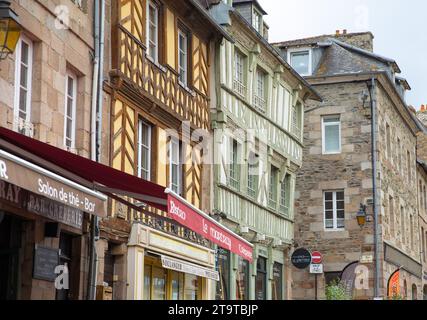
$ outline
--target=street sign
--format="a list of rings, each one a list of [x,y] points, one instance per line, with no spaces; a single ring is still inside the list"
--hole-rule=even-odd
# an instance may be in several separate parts
[[[313,274],[322,274],[323,272],[323,264],[310,264],[310,273]]]
[[[322,256],[320,252],[318,251],[313,251],[311,254],[312,258],[311,263],[314,264],[318,264],[322,263]]]
[[[292,253],[291,261],[294,266],[299,269],[304,269],[308,267],[310,265],[311,261],[311,255],[309,251],[304,248],[300,248],[296,250],[295,250],[293,254]]]

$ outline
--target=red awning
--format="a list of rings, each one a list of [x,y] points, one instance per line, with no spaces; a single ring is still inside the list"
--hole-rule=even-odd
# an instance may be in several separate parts
[[[58,148],[20,134],[2,127],[0,127],[0,148],[5,149],[12,153],[19,151],[23,151],[27,153],[27,161],[34,161],[33,155],[45,161],[42,163],[38,162],[37,164],[59,174],[70,173],[92,184],[92,188],[101,192],[113,193],[117,195],[129,196],[161,210],[167,212],[167,196],[164,192],[165,188],[156,184],[101,164]],[[58,173],[58,167],[62,170]],[[19,152],[21,157],[23,152]]]

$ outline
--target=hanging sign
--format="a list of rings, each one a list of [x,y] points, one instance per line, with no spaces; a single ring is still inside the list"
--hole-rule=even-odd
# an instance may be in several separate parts
[[[299,269],[304,269],[308,267],[311,263],[312,258],[310,253],[307,249],[303,248],[298,248],[300,249],[295,250],[293,254],[292,253],[291,261],[294,266]]]

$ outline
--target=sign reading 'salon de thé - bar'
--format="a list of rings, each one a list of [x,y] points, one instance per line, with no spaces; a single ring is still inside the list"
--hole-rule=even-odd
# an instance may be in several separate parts
[[[186,201],[169,190],[166,190],[168,197],[167,201],[168,205],[168,213],[170,217],[179,223],[221,247],[230,251],[238,255],[252,263],[253,259],[253,246],[248,242],[236,234],[226,228],[200,210],[194,207]]]
[[[70,207],[92,214],[102,216],[106,216],[106,197],[96,192],[67,179],[57,175],[50,171],[32,164],[27,161],[2,150],[0,150],[0,179],[46,198],[63,204]]]

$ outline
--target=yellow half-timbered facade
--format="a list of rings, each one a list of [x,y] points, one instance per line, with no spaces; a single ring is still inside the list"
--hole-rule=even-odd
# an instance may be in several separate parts
[[[168,188],[202,210],[209,210],[209,193],[203,191],[203,185],[210,186],[210,174],[202,166],[202,150],[197,146],[202,136],[210,131],[210,81],[214,60],[212,55],[224,32],[211,18],[198,1],[154,0],[112,0],[111,5],[111,67],[109,73],[109,81],[104,82],[104,89],[108,96],[110,119],[110,165],[114,168]],[[101,234],[108,235],[104,250],[110,248],[110,242],[122,241],[122,247],[115,252],[127,258],[121,263],[122,274],[128,284],[121,298],[150,300],[165,299],[211,299],[214,286],[213,280],[164,268],[166,259],[178,259],[180,265],[191,265],[192,270],[199,268],[215,269],[215,256],[208,242],[193,232],[179,225],[167,217],[167,213],[129,199],[133,206],[128,206],[112,199],[110,217],[101,223]]]

